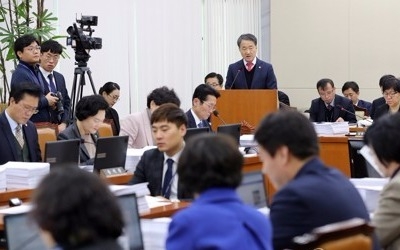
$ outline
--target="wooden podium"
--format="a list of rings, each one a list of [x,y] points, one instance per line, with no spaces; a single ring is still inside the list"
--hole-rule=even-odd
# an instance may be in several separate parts
[[[275,111],[278,109],[277,90],[255,90],[236,89],[232,90],[222,90],[218,92],[222,95],[217,99],[217,108],[220,118],[228,124],[237,123],[241,123],[242,121],[246,121],[252,125],[257,127],[263,117],[267,114]],[[223,125],[222,121],[213,115],[211,115],[212,130],[216,132],[218,125]]]

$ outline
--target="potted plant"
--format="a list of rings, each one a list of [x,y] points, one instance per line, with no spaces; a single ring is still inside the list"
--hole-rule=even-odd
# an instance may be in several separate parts
[[[36,6],[32,6],[32,0],[2,0],[0,3],[0,77],[1,81],[0,86],[0,112],[7,106],[8,96],[10,89],[8,77],[14,69],[18,62],[13,47],[15,39],[24,34],[34,34],[40,41],[43,40],[60,38],[60,36],[54,36],[52,32],[56,29],[51,25],[58,19],[50,12],[44,8],[44,0],[36,0]]]

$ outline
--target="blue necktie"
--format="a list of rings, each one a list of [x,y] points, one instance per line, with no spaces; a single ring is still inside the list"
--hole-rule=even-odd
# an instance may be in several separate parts
[[[164,180],[163,184],[162,193],[163,197],[169,199],[171,191],[172,181],[172,176],[173,178],[172,171],[174,160],[170,158],[168,158],[166,162],[167,162],[167,170],[164,176]]]
[[[198,123],[198,127],[201,128],[208,127],[207,121],[203,120],[202,120]]]
[[[52,93],[56,93],[57,92],[54,81],[53,80],[53,74],[49,74],[48,76],[49,80],[50,90]]]

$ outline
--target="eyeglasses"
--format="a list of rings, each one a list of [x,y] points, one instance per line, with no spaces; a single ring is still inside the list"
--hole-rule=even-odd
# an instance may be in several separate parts
[[[390,96],[391,98],[395,96],[398,92],[396,91],[392,91],[394,92],[388,92],[390,93],[386,92],[385,93],[384,91],[383,96],[387,98],[388,97]]]
[[[31,52],[36,51],[40,51],[41,47],[39,46],[34,47],[36,46],[28,46],[30,47],[26,47],[25,49]]]
[[[37,108],[38,107],[31,107],[27,105],[23,104],[21,105],[24,111],[24,112],[28,113],[37,114],[39,112]]]
[[[59,54],[55,54],[45,53],[47,54],[43,54],[46,60],[50,60],[52,59],[54,61],[58,61],[60,57],[60,56]]]
[[[115,95],[116,96],[114,96],[110,94],[107,96],[111,97],[114,101],[119,101],[120,99],[120,97]]]
[[[205,105],[212,111],[216,110],[216,105],[214,104],[209,103],[204,101],[203,104],[207,104]]]
[[[205,83],[208,85],[212,87],[216,87],[220,85],[217,83]]]

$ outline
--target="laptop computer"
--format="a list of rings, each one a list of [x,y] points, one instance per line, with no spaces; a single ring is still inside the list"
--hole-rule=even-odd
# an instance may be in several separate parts
[[[268,207],[267,196],[267,191],[264,182],[264,174],[260,171],[254,171],[243,173],[241,185],[236,190],[239,196],[245,204],[251,205],[258,208]]]
[[[210,132],[210,128],[208,127],[203,127],[201,128],[188,128],[186,131],[186,133],[184,137],[184,141],[188,141],[187,140],[195,135],[201,134],[202,133],[206,133]]]
[[[139,212],[138,211],[138,207],[136,195],[134,193],[132,194],[122,195],[117,197],[123,216],[125,224],[124,230],[124,234],[120,240],[121,245],[124,245],[127,249],[132,250],[143,250],[144,248],[143,238],[141,229]]]
[[[7,249],[12,250],[40,250],[47,249],[40,235],[38,226],[29,217],[27,212],[23,213],[15,214],[6,214],[4,217],[4,230],[5,232]]]
[[[235,123],[237,124],[229,124],[221,125],[217,127],[217,133],[222,133],[230,135],[234,138],[238,145],[240,145],[240,140],[241,124],[239,123]]]
[[[56,167],[68,167],[72,166],[75,167],[79,166],[80,142],[82,140],[76,139],[71,140],[49,141],[45,143],[45,157],[44,161],[50,163],[50,168],[52,169]]]
[[[98,138],[96,145],[96,152],[93,167],[95,172],[99,173],[101,169],[120,167],[124,168],[125,166],[126,157],[128,144],[128,136],[113,136],[111,137],[102,137]]]

